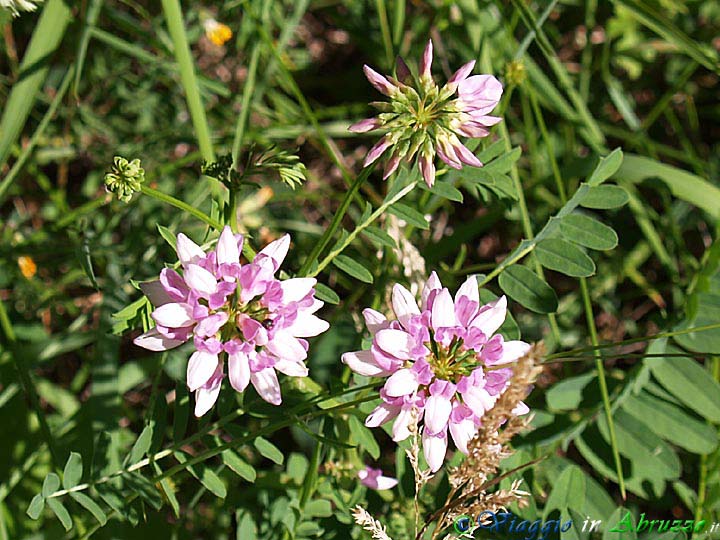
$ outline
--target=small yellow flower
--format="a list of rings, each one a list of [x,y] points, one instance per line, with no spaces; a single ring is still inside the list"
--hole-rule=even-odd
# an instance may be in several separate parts
[[[214,44],[217,46],[221,46],[231,39],[233,34],[231,29],[226,25],[215,20],[215,19],[210,18],[205,20],[203,24],[207,38]]]
[[[36,264],[32,258],[28,256],[20,256],[17,262],[21,272],[25,278],[30,279],[36,274],[37,270]]]

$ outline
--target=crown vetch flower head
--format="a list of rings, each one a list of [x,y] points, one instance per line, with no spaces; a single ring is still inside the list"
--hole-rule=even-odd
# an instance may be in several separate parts
[[[155,307],[151,315],[157,326],[133,340],[135,344],[153,351],[170,350],[192,339],[195,349],[187,364],[187,386],[196,396],[195,414],[202,417],[216,402],[224,376],[224,364],[227,359],[230,384],[237,392],[243,392],[250,383],[265,401],[278,406],[282,400],[277,371],[293,377],[305,377],[308,372],[304,362],[307,357],[308,343],[304,338],[318,335],[328,329],[328,323],[313,314],[324,305],[314,298],[316,280],[312,278],[294,278],[281,281],[274,276],[288,252],[290,237],[286,235],[270,244],[258,253],[252,263],[240,264],[243,235],[233,235],[229,227],[224,227],[214,251],[207,253],[181,232],[177,237],[177,252],[182,268],[182,275],[172,269],[163,269],[158,280],[141,284],[141,288]]]
[[[397,318],[391,321],[377,311],[366,309],[363,313],[367,327],[373,338],[371,349],[345,353],[341,360],[358,374],[373,377],[388,377],[380,393],[382,401],[368,417],[365,424],[370,427],[376,427],[393,420],[393,440],[400,441],[410,436],[410,424],[413,419],[413,409],[419,422],[423,422],[422,435],[423,452],[432,471],[437,471],[443,463],[448,445],[448,433],[461,453],[468,453],[467,445],[477,432],[483,414],[492,407],[509,383],[512,373],[508,365],[528,352],[530,345],[519,340],[507,341],[497,332],[506,317],[507,302],[504,296],[486,305],[481,305],[476,277],[469,277],[453,297],[433,271],[425,285],[420,305],[405,287],[396,283],[392,293],[392,310]],[[523,404],[514,413],[524,414],[529,411]]]
[[[404,60],[398,56],[396,72],[398,79],[381,75],[366,65],[363,69],[367,78],[378,91],[391,98],[390,102],[372,103],[381,112],[376,117],[362,120],[349,127],[351,132],[362,133],[377,129],[386,130],[386,135],[369,151],[363,166],[369,166],[392,147],[391,153],[384,171],[384,178],[388,177],[403,160],[409,163],[417,156],[418,166],[428,186],[432,186],[435,178],[435,166],[433,162],[436,155],[449,166],[458,169],[465,165],[479,167],[483,165],[457,137],[478,138],[488,136],[490,127],[500,122],[501,118],[489,115],[499,102],[503,89],[501,83],[492,75],[470,75],[475,65],[475,61],[466,62],[441,88],[434,82],[431,72],[433,45],[429,40],[420,61],[418,76],[414,77]]]

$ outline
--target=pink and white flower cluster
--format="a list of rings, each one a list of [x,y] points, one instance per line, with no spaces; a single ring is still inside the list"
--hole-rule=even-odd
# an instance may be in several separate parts
[[[433,56],[433,43],[429,40],[419,65],[419,75],[415,77],[402,59],[398,59],[397,78],[382,75],[365,64],[364,71],[367,78],[376,89],[391,99],[390,103],[381,102],[372,104],[381,111],[376,117],[365,119],[349,127],[350,131],[362,133],[382,128],[386,133],[381,140],[370,149],[363,166],[368,166],[390,149],[390,155],[385,164],[384,179],[391,175],[403,160],[409,163],[417,153],[419,167],[428,186],[433,186],[436,171],[434,163],[435,154],[451,168],[460,169],[464,164],[477,167],[484,165],[461,141],[458,137],[480,138],[488,135],[490,127],[500,122],[501,118],[489,114],[498,104],[503,91],[502,84],[492,75],[470,75],[475,65],[475,61],[468,62],[457,71],[441,89],[430,75]]]
[[[243,392],[250,383],[264,400],[274,405],[280,405],[282,400],[277,371],[295,377],[304,377],[309,373],[304,362],[307,357],[308,343],[304,338],[318,335],[328,329],[328,323],[313,315],[324,303],[314,298],[316,280],[312,278],[295,278],[281,281],[274,276],[288,252],[291,237],[286,235],[270,244],[257,254],[252,263],[240,264],[243,236],[234,234],[225,226],[214,250],[208,253],[182,233],[178,235],[176,248],[182,269],[182,275],[170,268],[163,269],[158,280],[144,283],[140,286],[155,307],[151,315],[156,324],[154,328],[136,338],[133,343],[153,351],[170,350],[192,339],[195,349],[187,364],[187,385],[195,395],[195,416],[202,416],[213,406],[219,395],[226,357],[230,384],[236,391]]]
[[[424,288],[420,306],[410,292],[397,283],[392,293],[392,310],[396,318],[391,321],[375,310],[365,309],[363,313],[367,327],[373,338],[371,349],[345,353],[341,360],[359,375],[388,378],[380,392],[382,403],[366,418],[367,427],[376,427],[393,420],[392,432],[394,441],[402,441],[411,435],[409,427],[414,415],[418,423],[423,422],[422,441],[424,455],[433,473],[442,466],[448,446],[448,432],[458,450],[468,454],[467,444],[476,434],[484,413],[491,408],[508,385],[513,371],[507,366],[528,352],[531,346],[523,341],[507,341],[497,332],[506,318],[507,304],[504,296],[486,305],[481,305],[476,277],[469,277],[453,297],[433,271]],[[529,411],[523,403],[514,412],[521,415]]]

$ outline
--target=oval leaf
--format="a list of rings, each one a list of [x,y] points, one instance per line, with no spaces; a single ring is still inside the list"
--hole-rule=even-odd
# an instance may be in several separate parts
[[[32,500],[26,512],[29,517],[34,520],[37,520],[43,511],[45,506],[45,498],[40,494],[36,494]]]
[[[525,307],[537,313],[553,313],[557,310],[558,302],[555,292],[547,283],[526,267],[518,265],[513,265],[506,269],[500,276],[498,281],[501,288],[507,295]]]
[[[401,203],[396,203],[387,210],[392,214],[402,219],[409,224],[422,229],[428,229],[429,227],[428,221],[425,218],[420,212],[413,208]]]
[[[221,456],[224,463],[228,467],[242,478],[252,483],[255,482],[256,476],[256,471],[252,466],[242,459],[231,449],[228,449],[222,452]]]
[[[324,301],[324,302],[336,305],[340,302],[339,296],[329,287],[321,283],[317,283],[315,286],[315,297],[320,300]]]
[[[71,492],[70,495],[73,499],[90,512],[101,525],[105,525],[107,521],[107,518],[105,513],[99,505],[89,497],[83,493],[79,492]]]
[[[591,217],[580,214],[570,214],[560,220],[560,229],[564,237],[573,242],[591,249],[600,250],[609,250],[615,248],[618,243],[618,237],[616,233],[613,229]]]
[[[620,207],[626,204],[630,198],[627,193],[622,187],[615,185],[591,186],[580,202],[580,205],[587,208],[600,209],[610,209]]]
[[[620,148],[617,148],[605,157],[600,159],[598,164],[588,180],[588,184],[592,186],[597,186],[615,174],[620,167],[623,161],[623,154]]]
[[[82,477],[83,467],[81,455],[75,452],[72,452],[69,457],[66,463],[63,474],[63,486],[65,489],[69,489],[77,485],[80,481]]]
[[[551,238],[542,241],[537,245],[535,251],[539,262],[545,267],[573,277],[587,277],[593,275],[595,271],[595,265],[591,258],[583,251],[575,245],[567,241],[556,238]]]
[[[55,492],[57,491],[60,485],[60,480],[57,474],[51,472],[45,477],[42,488],[42,493],[43,497],[47,498]]]
[[[279,465],[283,463],[284,457],[281,451],[276,446],[266,439],[259,437],[254,442],[255,447],[261,455]]]
[[[369,270],[353,259],[344,255],[338,255],[332,260],[333,264],[351,276],[366,283],[373,283],[373,277]]]
[[[46,503],[60,521],[66,531],[70,531],[72,528],[72,520],[69,513],[59,499],[55,498],[49,498],[51,499],[46,499]]]

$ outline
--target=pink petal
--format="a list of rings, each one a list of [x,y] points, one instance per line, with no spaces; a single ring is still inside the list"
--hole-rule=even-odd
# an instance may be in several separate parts
[[[409,320],[413,315],[421,315],[415,298],[410,291],[400,284],[395,284],[392,291],[392,307],[397,319],[403,326],[407,328]]]
[[[135,338],[132,342],[136,345],[152,351],[163,351],[175,348],[183,344],[184,340],[178,340],[167,338],[158,332],[157,328],[153,328],[147,332]]]
[[[478,284],[476,276],[470,275],[463,284],[458,290],[455,297],[456,303],[460,297],[465,297],[469,300],[473,302],[479,303],[479,291]]]
[[[365,64],[363,70],[369,82],[380,92],[388,96],[392,96],[397,91],[397,87],[394,85],[386,78]]]
[[[273,262],[273,268],[275,272],[280,267],[288,252],[291,240],[289,234],[285,234],[284,236],[274,241],[269,244],[256,255],[260,256],[269,257]]]
[[[397,371],[391,376],[389,377],[384,386],[384,388],[388,396],[392,397],[396,397],[413,394],[417,390],[419,383],[416,373],[410,369],[405,368]]]
[[[180,262],[185,266],[191,263],[197,263],[206,257],[205,252],[194,242],[181,232],[177,237],[176,248]]]
[[[434,295],[433,293],[442,289],[442,285],[436,272],[432,271],[423,289],[421,296],[421,304],[423,310],[431,309],[436,293]]]
[[[391,405],[386,403],[382,403],[377,406],[365,420],[365,425],[372,428],[377,427],[386,423],[396,417],[400,411],[400,406]]]
[[[399,359],[404,360],[412,359],[412,354],[411,352],[415,345],[414,340],[408,333],[402,330],[394,329],[386,329],[378,331],[375,337],[375,344],[383,351]]]
[[[286,375],[294,377],[304,377],[308,376],[308,369],[306,365],[302,362],[298,362],[282,359],[276,361],[274,368],[278,371]]]
[[[156,322],[156,323],[165,327],[175,328],[189,326],[195,322],[192,316],[192,308],[188,304],[182,303],[168,303],[157,308],[152,312],[151,316]]]
[[[397,154],[393,154],[386,164],[383,174],[383,180],[386,180],[392,173],[396,171],[401,161],[401,157]]]
[[[478,328],[489,338],[498,330],[503,323],[506,317],[507,307],[507,298],[503,295],[498,299],[482,307],[479,313],[471,323],[471,326]]]
[[[447,438],[447,433],[445,432],[439,435],[432,435],[427,432],[427,430],[423,430],[422,443],[424,456],[432,472],[435,472],[441,468],[445,458],[448,443]]]
[[[433,58],[433,45],[432,40],[428,40],[428,42],[424,50],[419,67],[421,77],[430,78],[431,76],[431,66]]]
[[[282,400],[280,387],[275,370],[272,368],[266,368],[262,370],[251,374],[251,381],[254,387],[262,399],[274,405],[280,405]]]
[[[301,361],[307,359],[307,353],[305,349],[299,341],[287,331],[276,332],[274,337],[268,342],[266,346],[269,351],[280,359],[284,359],[296,361]]]
[[[453,148],[456,154],[462,162],[468,165],[476,167],[482,167],[483,163],[466,147],[458,141],[454,144]]]
[[[426,400],[425,409],[424,422],[427,430],[433,433],[438,433],[446,427],[452,411],[452,405],[451,400],[441,395],[432,395]]]
[[[399,442],[408,438],[411,434],[409,429],[412,419],[412,408],[402,408],[400,411],[392,427],[392,438],[395,442]]]
[[[512,340],[503,342],[503,351],[500,359],[493,363],[493,365],[503,364],[513,362],[525,355],[531,348],[530,344],[517,340]]]
[[[448,289],[444,288],[437,294],[432,307],[432,317],[431,322],[433,329],[446,328],[457,326],[457,320],[455,314],[455,307],[452,298]]]
[[[251,374],[247,355],[243,352],[239,351],[228,355],[228,373],[231,386],[238,392],[243,392],[247,387],[250,381]]]
[[[155,280],[151,281],[143,282],[139,284],[141,290],[149,300],[153,306],[158,307],[174,301],[174,300],[167,292],[160,281],[161,280]]]
[[[381,125],[380,121],[376,118],[367,118],[369,119],[364,119],[350,126],[348,130],[355,133],[363,133],[377,129]]]
[[[204,296],[209,296],[215,293],[217,290],[218,285],[216,277],[212,273],[198,265],[194,264],[189,264],[186,268],[184,275],[185,281],[190,288]]]
[[[362,311],[366,326],[371,335],[375,335],[380,330],[386,329],[389,325],[386,317],[381,313],[370,308],[367,308]]]
[[[195,391],[206,383],[217,369],[219,361],[217,354],[201,351],[196,351],[191,356],[188,362],[187,371],[187,385],[190,391]]]
[[[214,336],[227,321],[229,315],[225,312],[218,312],[202,320],[195,328],[194,332],[197,336],[206,337]]]
[[[423,178],[425,182],[428,187],[432,187],[434,184],[436,171],[432,155],[421,155],[418,162]]]
[[[475,60],[471,60],[462,66],[452,75],[447,84],[451,89],[455,90],[460,83],[465,80],[472,71],[475,65]]]
[[[376,363],[370,350],[361,350],[363,351],[350,352],[344,353],[341,358],[342,362],[346,364],[352,371],[360,375],[371,377],[385,376],[391,373],[383,369]]]
[[[368,153],[363,163],[363,167],[367,167],[374,162],[384,153],[387,148],[391,146],[391,141],[387,135],[386,135],[372,147]]]
[[[222,378],[223,380],[222,365],[223,364],[219,363],[215,372],[206,385],[198,389],[195,394],[195,401],[196,401],[194,413],[196,417],[201,417],[211,409],[216,402],[220,393]]]
[[[216,247],[217,263],[219,264],[238,264],[240,259],[240,253],[237,239],[236,239],[229,226],[225,226],[221,234]]]
[[[280,282],[283,293],[282,302],[286,304],[292,302],[298,302],[304,299],[313,289],[317,282],[316,278],[292,278]]]

